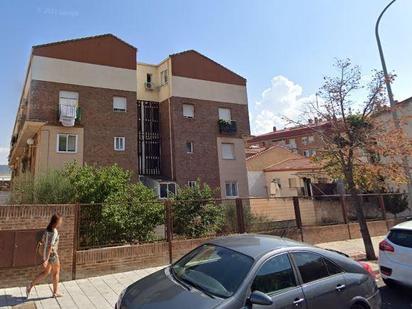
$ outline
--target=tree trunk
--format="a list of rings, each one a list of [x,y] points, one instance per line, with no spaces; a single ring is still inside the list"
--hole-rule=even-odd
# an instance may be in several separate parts
[[[371,238],[365,217],[362,206],[361,199],[356,188],[353,184],[348,184],[351,197],[355,207],[358,223],[360,227],[360,230],[365,248],[367,260],[376,260],[376,257]]]

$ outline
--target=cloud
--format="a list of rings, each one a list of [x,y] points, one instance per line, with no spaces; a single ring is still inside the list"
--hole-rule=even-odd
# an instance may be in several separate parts
[[[282,75],[279,75],[272,78],[271,83],[271,87],[263,91],[259,100],[255,102],[251,114],[251,120],[252,134],[258,134],[267,133],[273,130],[273,125],[278,128],[282,128],[287,124],[283,117],[290,119],[297,120],[304,110],[305,104],[311,101],[315,100],[315,95],[306,96],[302,96],[303,91],[302,87]]]
[[[8,164],[8,162],[9,148],[7,147],[0,147],[0,164]]]

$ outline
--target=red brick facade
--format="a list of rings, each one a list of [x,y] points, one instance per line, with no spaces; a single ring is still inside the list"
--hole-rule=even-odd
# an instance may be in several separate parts
[[[218,158],[217,141],[217,137],[224,136],[235,138],[240,138],[244,135],[249,135],[249,130],[248,109],[247,105],[227,103],[176,97],[170,98],[171,113],[173,164],[174,178],[179,185],[185,185],[190,181],[196,180],[199,177],[202,181],[207,183],[212,187],[220,187]],[[162,172],[166,176],[171,178],[169,132],[169,100],[160,103],[160,107],[162,146]],[[236,121],[237,127],[237,132],[231,135],[225,134],[220,134],[218,124],[219,117],[218,112],[218,108],[230,108],[232,120]],[[183,117],[183,104],[190,104],[194,105],[194,118],[187,118]],[[193,142],[194,152],[191,154],[186,153],[186,142]]]
[[[137,167],[137,116],[136,93],[134,92],[82,86],[40,81],[32,81],[29,107],[28,114],[28,120],[32,119],[45,121],[49,124],[54,124],[58,125],[59,91],[73,91],[79,93],[79,105],[81,113],[81,120],[76,124],[84,128],[84,162],[88,164],[105,165],[111,165],[115,163],[124,168],[133,172],[136,178],[138,174]],[[113,111],[113,96],[125,97],[127,100],[127,112],[117,112]],[[120,152],[114,150],[114,136],[124,136],[126,141],[126,146],[125,151]]]

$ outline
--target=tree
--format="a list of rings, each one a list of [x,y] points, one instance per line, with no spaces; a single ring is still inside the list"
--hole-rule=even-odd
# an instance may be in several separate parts
[[[361,73],[359,67],[352,64],[350,59],[336,61],[335,67],[337,71],[336,77],[325,77],[323,85],[318,93],[316,102],[310,102],[305,117],[313,117],[324,121],[327,125],[321,130],[313,128],[320,136],[324,143],[324,148],[318,151],[315,159],[332,178],[343,179],[354,203],[356,214],[368,259],[376,259],[359,193],[364,189],[373,189],[382,188],[385,182],[406,183],[407,179],[403,167],[401,157],[412,153],[411,144],[402,131],[382,122],[377,115],[386,106],[385,83],[383,72],[373,71],[371,81],[364,86],[361,82]],[[367,94],[364,101],[360,102],[359,98],[365,90]]]

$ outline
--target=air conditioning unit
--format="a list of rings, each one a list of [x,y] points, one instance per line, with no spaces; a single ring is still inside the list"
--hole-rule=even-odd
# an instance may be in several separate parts
[[[155,88],[153,83],[151,82],[145,82],[145,88],[148,90],[154,90]]]

